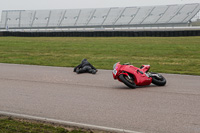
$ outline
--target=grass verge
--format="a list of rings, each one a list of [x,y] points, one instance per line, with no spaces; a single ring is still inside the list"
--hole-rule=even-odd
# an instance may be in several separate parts
[[[34,121],[27,120],[14,118],[2,116],[0,116],[0,133],[93,133],[93,131],[92,131],[81,129],[69,127],[66,127],[59,125],[49,123],[45,123]]]
[[[101,69],[112,69],[113,64],[119,61],[122,63],[129,62],[134,65],[138,67],[144,64],[151,64],[151,71],[158,72],[166,73],[187,74],[200,75],[200,37],[132,37],[134,38],[128,37],[52,37],[0,37],[0,62],[3,63],[28,64],[35,65],[58,66],[65,67],[73,67],[79,64],[83,58],[87,58],[96,68]]]

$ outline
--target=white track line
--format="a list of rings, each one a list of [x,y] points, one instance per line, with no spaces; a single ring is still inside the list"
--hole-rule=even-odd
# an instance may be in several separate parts
[[[20,114],[7,112],[1,111],[0,110],[0,115],[9,116],[19,118],[21,118],[33,120],[37,120],[45,122],[55,123],[65,125],[74,127],[78,127],[88,129],[90,129],[104,131],[112,132],[121,133],[141,133],[143,132],[139,132],[127,130],[115,128],[106,127],[102,126],[98,126],[94,125],[86,124],[73,122],[60,120],[53,119],[41,117],[33,116]]]

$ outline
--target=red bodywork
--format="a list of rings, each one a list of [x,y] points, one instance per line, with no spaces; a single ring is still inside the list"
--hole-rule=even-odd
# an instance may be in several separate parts
[[[142,67],[140,68],[138,68],[132,65],[121,65],[119,61],[118,63],[114,64],[116,65],[112,73],[113,73],[113,77],[114,79],[118,79],[120,82],[119,75],[123,74],[128,76],[132,76],[134,79],[134,81],[137,86],[141,86],[150,85],[152,82],[152,78],[147,75],[146,72],[148,72],[149,68],[150,70],[150,65],[142,65]]]

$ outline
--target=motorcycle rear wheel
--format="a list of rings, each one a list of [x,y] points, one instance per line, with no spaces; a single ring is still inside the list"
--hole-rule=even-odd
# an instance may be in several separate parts
[[[127,75],[121,74],[119,77],[120,80],[126,85],[130,88],[135,89],[136,87],[135,82],[134,84],[134,80],[129,79]]]
[[[158,86],[164,86],[166,84],[166,80],[161,74],[155,73],[151,73],[154,74],[158,74],[159,77],[155,76],[152,76],[152,83]]]

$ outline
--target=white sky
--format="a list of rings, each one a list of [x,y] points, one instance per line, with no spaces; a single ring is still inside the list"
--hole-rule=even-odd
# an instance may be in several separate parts
[[[200,3],[200,0],[0,0],[0,11],[3,10],[29,10],[48,9],[67,9],[86,8],[94,8],[113,7],[122,7],[141,6],[161,5],[179,4],[192,3]]]

